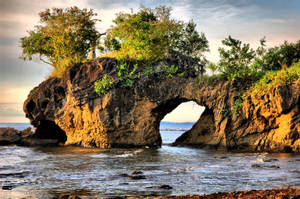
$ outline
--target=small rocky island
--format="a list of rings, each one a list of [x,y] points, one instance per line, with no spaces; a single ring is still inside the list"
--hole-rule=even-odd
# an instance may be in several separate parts
[[[109,148],[114,147],[160,147],[162,142],[159,130],[160,121],[180,104],[189,101],[193,101],[200,105],[205,107],[205,111],[193,127],[176,140],[175,145],[185,145],[199,147],[211,147],[217,149],[251,151],[284,152],[300,152],[300,85],[295,83],[287,85],[281,85],[262,94],[249,94],[245,96],[240,110],[236,110],[236,100],[246,84],[242,81],[228,81],[223,78],[218,78],[211,81],[205,81],[198,76],[195,67],[189,67],[193,63],[184,58],[166,59],[157,64],[157,72],[145,76],[143,70],[137,71],[132,87],[123,88],[117,86],[101,97],[95,92],[94,83],[106,74],[116,75],[115,67],[118,61],[112,58],[100,58],[84,63],[74,64],[65,71],[62,77],[50,77],[32,90],[24,104],[24,110],[28,119],[35,128],[35,137],[42,139],[56,139],[67,145],[75,145],[89,147]],[[171,78],[165,75],[160,69],[164,64],[168,65],[175,64],[180,68]],[[188,67],[194,69],[182,76],[177,75]]]

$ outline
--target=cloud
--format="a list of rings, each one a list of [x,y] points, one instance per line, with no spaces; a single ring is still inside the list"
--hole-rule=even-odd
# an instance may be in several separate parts
[[[170,113],[165,116],[162,121],[175,122],[195,122],[199,119],[205,108],[205,107],[200,106],[194,102],[192,101],[189,102],[181,103],[179,106]]]
[[[15,122],[29,122],[28,119],[25,118],[25,114],[22,110],[23,103],[0,103],[0,123]]]

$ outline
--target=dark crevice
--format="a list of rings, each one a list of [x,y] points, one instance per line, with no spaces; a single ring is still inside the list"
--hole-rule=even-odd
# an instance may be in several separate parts
[[[63,143],[67,140],[67,137],[65,133],[59,126],[55,124],[55,122],[47,120],[42,120],[38,126],[33,137],[35,138],[42,139],[56,139],[58,142]]]

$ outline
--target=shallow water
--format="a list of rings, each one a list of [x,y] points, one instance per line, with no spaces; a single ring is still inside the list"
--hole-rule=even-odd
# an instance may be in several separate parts
[[[0,147],[0,187],[12,190],[0,190],[0,198],[50,198],[57,195],[66,194],[76,194],[82,196],[93,196],[104,197],[124,195],[180,195],[195,194],[252,189],[266,189],[293,186],[300,187],[300,155],[294,154],[242,153],[230,153],[181,147],[173,147],[168,145],[184,132],[175,131],[162,131],[163,145],[161,149],[112,149],[108,150],[73,147],[29,148],[13,146]],[[135,171],[142,171],[145,179],[132,180],[124,174],[131,175]],[[157,187],[166,184],[174,188],[169,190],[160,189]]]

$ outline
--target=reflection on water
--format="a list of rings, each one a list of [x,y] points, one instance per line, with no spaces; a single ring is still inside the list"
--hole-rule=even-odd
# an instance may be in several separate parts
[[[74,194],[84,196],[94,196],[103,197],[122,195],[177,195],[196,194],[238,190],[276,188],[291,185],[300,186],[300,156],[289,154],[247,153],[229,153],[181,147],[174,147],[166,145],[159,149],[91,149],[76,147],[30,148],[12,146],[8,147],[0,147],[0,188],[0,196],[4,198],[49,198],[63,194]],[[162,132],[163,143],[172,143],[182,132]],[[138,171],[143,178],[134,180],[129,176]],[[159,189],[158,187],[165,184],[170,185],[174,189]]]

